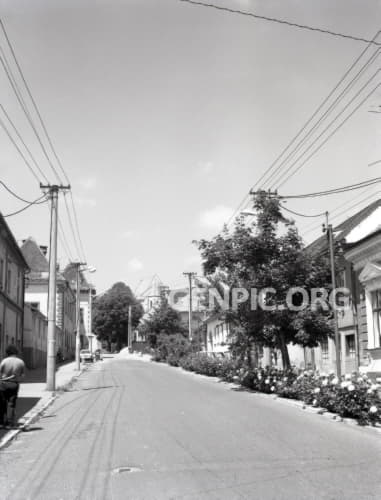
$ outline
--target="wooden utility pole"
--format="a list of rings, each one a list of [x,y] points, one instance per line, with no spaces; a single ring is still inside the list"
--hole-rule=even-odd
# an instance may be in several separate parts
[[[326,212],[326,229],[327,233],[329,250],[330,257],[331,277],[332,287],[333,293],[336,289],[335,259],[334,246],[333,229],[331,224],[329,224],[328,216],[328,212]],[[335,346],[336,352],[336,373],[338,378],[342,377],[341,376],[341,353],[340,336],[338,328],[338,318],[336,306],[336,301],[332,304],[334,317]]]
[[[130,349],[132,346],[132,307],[133,306],[129,305],[128,310],[128,348]]]
[[[46,389],[49,391],[55,391],[56,352],[56,280],[57,258],[57,232],[58,210],[58,194],[60,190],[69,190],[71,186],[53,185],[44,185],[40,184],[40,188],[49,192],[51,213],[50,236],[49,272],[48,297],[48,315],[47,350],[47,362]]]
[[[188,326],[188,330],[189,340],[192,340],[192,287],[193,289],[192,285],[193,277],[197,275],[196,274],[195,272],[184,272],[183,275],[188,277],[189,285],[189,307]]]

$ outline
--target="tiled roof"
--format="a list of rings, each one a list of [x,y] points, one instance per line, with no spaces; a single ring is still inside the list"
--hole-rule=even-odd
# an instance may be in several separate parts
[[[37,272],[37,273],[49,271],[49,264],[47,259],[41,250],[39,246],[33,238],[30,237],[24,241],[21,247],[21,251],[28,265],[32,272]]]
[[[356,227],[370,215],[376,209],[381,206],[381,199],[378,199],[341,223],[333,228],[334,233],[336,233],[334,237],[336,241],[340,241],[344,240],[347,235]],[[327,249],[327,238],[326,234],[324,234],[316,240],[309,244],[306,249],[313,254],[319,254],[323,252]]]

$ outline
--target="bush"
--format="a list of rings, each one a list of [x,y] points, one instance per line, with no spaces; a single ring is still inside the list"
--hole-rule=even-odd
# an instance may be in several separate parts
[[[333,412],[344,418],[355,418],[360,425],[371,424],[381,424],[381,399],[379,393],[379,385],[374,383],[365,375],[354,374],[345,376],[340,380],[333,374],[328,375],[308,370],[304,371],[292,370],[285,371],[272,367],[249,369],[234,359],[228,358],[213,358],[204,353],[194,353],[180,358],[180,366],[186,370],[209,376],[217,376],[223,380],[231,382],[235,381],[252,390],[276,395],[280,397],[296,399],[308,404]]]
[[[152,359],[159,362],[167,362],[173,366],[179,366],[180,360],[192,352],[192,345],[184,335],[180,334],[160,334],[157,338],[157,343]]]

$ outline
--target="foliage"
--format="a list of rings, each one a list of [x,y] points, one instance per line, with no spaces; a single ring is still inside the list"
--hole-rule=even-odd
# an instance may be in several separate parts
[[[180,366],[186,370],[209,376],[216,376],[228,382],[236,382],[249,389],[286,398],[296,399],[308,404],[337,414],[343,418],[352,418],[357,420],[360,425],[371,424],[381,424],[381,408],[380,385],[374,383],[365,375],[353,374],[347,375],[340,380],[333,374],[320,374],[311,370],[302,371],[292,370],[279,370],[273,367],[251,369],[233,358],[219,358],[211,357],[204,353],[195,353],[181,358]]]
[[[181,359],[191,353],[193,348],[191,343],[183,334],[164,334],[162,333],[157,336],[157,341],[154,353],[152,358],[154,361],[167,362],[173,366],[179,366]]]
[[[93,324],[94,332],[99,340],[105,341],[108,345],[109,351],[113,342],[119,350],[123,344],[127,344],[128,318],[128,314],[129,306],[132,306],[131,313],[132,327],[135,328],[138,324],[143,312],[142,306],[136,299],[130,288],[124,282],[117,282],[104,294],[93,301]]]
[[[212,283],[224,275],[224,283],[230,290],[239,287],[250,291],[253,287],[259,290],[269,287],[275,288],[276,293],[264,299],[266,304],[276,306],[276,310],[266,312],[260,307],[253,308],[250,300],[240,303],[236,309],[230,306],[229,310],[224,312],[225,320],[230,323],[233,339],[233,349],[241,356],[249,357],[254,341],[258,345],[280,348],[284,367],[290,367],[287,344],[294,343],[304,346],[316,346],[319,341],[332,334],[332,330],[329,315],[320,310],[293,311],[285,306],[287,292],[293,287],[302,287],[306,289],[324,287],[329,289],[330,277],[328,263],[325,259],[314,257],[306,251],[294,224],[283,217],[278,199],[261,192],[254,197],[254,205],[257,215],[256,221],[247,226],[242,220],[237,220],[233,232],[229,233],[226,229],[210,241],[204,240],[197,242],[203,261],[204,272]],[[294,304],[298,306],[298,295],[294,296]]]
[[[159,334],[173,335],[178,334],[186,335],[186,330],[181,321],[181,318],[178,312],[174,309],[170,307],[166,301],[162,301],[158,308],[151,313],[149,317],[144,319],[143,323],[140,327],[141,332],[146,336],[151,347],[156,347]]]

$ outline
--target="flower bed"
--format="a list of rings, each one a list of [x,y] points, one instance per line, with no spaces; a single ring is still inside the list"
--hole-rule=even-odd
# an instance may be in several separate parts
[[[286,372],[275,368],[244,369],[236,360],[224,358],[220,359],[213,358],[201,353],[196,353],[182,358],[179,363],[184,369],[209,376],[216,376],[226,381],[239,383],[243,386],[256,391],[277,395],[284,398],[290,398],[302,401],[306,404],[321,408],[337,414],[343,418],[354,418],[360,425],[372,424],[370,425],[381,424],[381,399],[379,393],[380,386],[374,383],[365,375],[354,374],[345,376],[340,380],[333,374],[321,374],[311,371],[301,371],[291,370]]]

